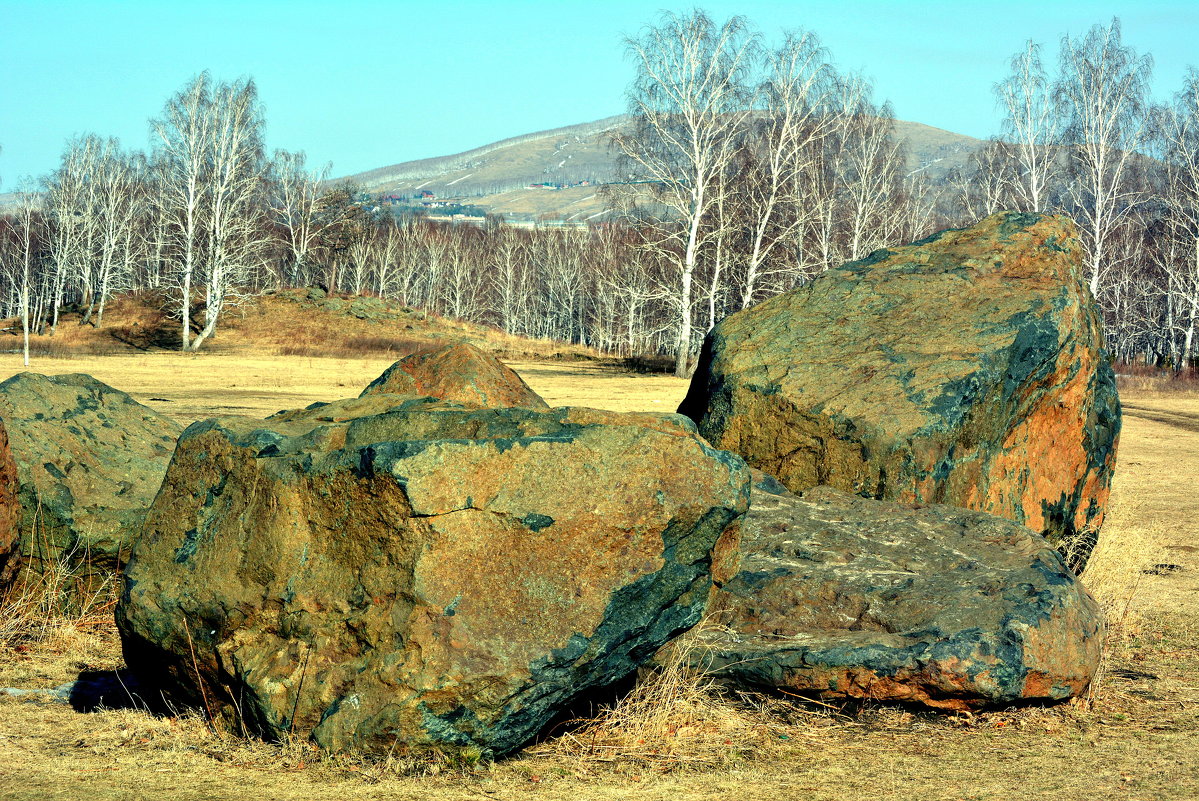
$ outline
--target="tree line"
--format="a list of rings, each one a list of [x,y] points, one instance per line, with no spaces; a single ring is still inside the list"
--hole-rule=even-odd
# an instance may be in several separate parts
[[[1123,42],[1119,21],[1093,27],[1085,36],[1061,38],[1054,70],[1047,66],[1043,45],[1031,41],[1011,59],[1011,73],[995,87],[996,95],[1005,113],[1004,130],[973,155],[969,167],[950,177],[956,194],[949,214],[966,220],[1001,209],[1062,212],[1071,215],[1079,226],[1089,286],[1104,314],[1109,347],[1120,361],[1136,360],[1180,370],[1194,367],[1194,338],[1199,306],[1199,72],[1189,66],[1178,91],[1166,102],[1154,102],[1149,90],[1153,61]]]
[[[456,226],[391,213],[351,186],[330,184],[326,168],[309,168],[302,153],[265,152],[263,110],[252,79],[222,82],[202,73],[178,91],[151,122],[151,142],[146,151],[124,150],[116,140],[90,135],[68,142],[57,170],[20,194],[17,208],[0,222],[0,314],[21,319],[25,331],[54,334],[66,309],[78,323],[100,326],[113,293],[154,289],[177,321],[184,350],[196,350],[213,335],[226,308],[268,288],[319,285],[334,291],[373,294],[518,334],[588,344],[613,353],[668,353],[684,375],[702,337],[723,316],[810,280],[831,267],[1001,209],[1070,213],[1079,224],[1090,285],[1105,315],[1110,345],[1119,357],[1182,367],[1192,362],[1199,303],[1199,74],[1190,69],[1172,102],[1154,104],[1148,94],[1151,61],[1122,42],[1118,20],[1061,42],[1051,71],[1042,45],[1028,42],[995,88],[1005,127],[942,182],[910,168],[889,103],[876,101],[866,78],[840,72],[814,33],[796,30],[771,44],[741,16],[718,22],[699,11],[663,15],[624,43],[635,72],[628,93],[628,124],[611,132],[620,180],[602,187],[610,215],[587,229],[516,229],[492,217],[484,227]]]

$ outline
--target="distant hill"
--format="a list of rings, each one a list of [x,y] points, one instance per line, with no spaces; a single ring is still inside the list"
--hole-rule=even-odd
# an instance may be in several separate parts
[[[555,214],[574,222],[599,217],[605,209],[597,187],[616,178],[615,157],[608,145],[608,135],[628,121],[623,115],[582,124],[557,128],[506,139],[457,154],[400,163],[344,177],[372,194],[395,197],[398,204],[427,205],[433,215],[445,204],[470,205],[517,220]],[[971,153],[983,144],[981,140],[913,122],[897,121],[897,132],[909,145],[909,171],[922,170],[936,178],[965,163]]]

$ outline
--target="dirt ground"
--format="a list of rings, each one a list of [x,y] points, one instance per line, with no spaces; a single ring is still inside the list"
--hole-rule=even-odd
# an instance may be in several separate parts
[[[214,736],[196,717],[158,718],[131,709],[82,713],[37,697],[0,698],[0,799],[337,799],[753,799],[1193,799],[1199,797],[1199,493],[1199,395],[1138,392],[1125,395],[1125,421],[1108,522],[1084,579],[1109,612],[1110,634],[1104,677],[1089,700],[1048,709],[1025,709],[940,717],[883,707],[855,711],[785,705],[731,729],[709,718],[673,733],[673,748],[586,749],[567,736],[540,744],[519,758],[492,765],[372,763],[322,755],[302,743],[275,746]],[[390,363],[388,359],[252,358],[155,354],[37,361],[32,369],[47,373],[88,372],[183,422],[216,414],[264,415],[277,410],[355,394]],[[587,364],[518,363],[513,365],[548,402],[625,410],[674,410],[687,383],[671,377],[633,375]],[[27,653],[0,654],[0,686],[54,687],[86,669],[111,670],[121,662],[111,625],[87,620]],[[14,356],[0,358],[0,380],[22,369]]]

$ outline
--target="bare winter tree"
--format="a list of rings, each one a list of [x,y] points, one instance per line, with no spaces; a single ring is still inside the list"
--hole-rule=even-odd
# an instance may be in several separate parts
[[[633,130],[615,135],[613,141],[621,156],[630,180],[640,182],[653,198],[645,216],[659,234],[647,244],[659,252],[677,254],[675,374],[686,375],[692,345],[693,285],[700,254],[710,238],[703,224],[716,198],[714,190],[736,152],[737,138],[750,114],[747,85],[757,41],[742,17],[734,17],[719,26],[701,10],[684,16],[665,13],[657,23],[625,43],[635,65],[636,75],[628,97]]]
[[[167,102],[162,117],[151,121],[151,126],[158,139],[159,156],[163,167],[162,184],[159,189],[165,218],[168,222],[180,298],[181,331],[182,351],[191,348],[191,308],[194,280],[202,254],[202,236],[209,168],[209,156],[214,136],[211,79],[206,71],[199,75]]]
[[[89,292],[90,300],[80,322],[84,324],[91,322],[94,313],[96,326],[102,325],[105,307],[112,292],[126,289],[141,242],[135,238],[135,231],[144,218],[142,193],[133,157],[121,151],[115,138],[102,142],[96,150],[97,157],[93,174],[97,189],[94,208],[84,210],[88,217],[95,220],[98,251],[91,254],[95,277],[95,291]]]
[[[523,233],[510,229],[500,228],[494,234],[494,244],[489,250],[491,270],[490,274],[497,306],[496,310],[500,327],[508,334],[526,333],[528,308],[530,300],[526,278],[529,246],[528,239]]]
[[[1080,225],[1083,242],[1087,252],[1091,293],[1099,297],[1102,274],[1107,265],[1108,242],[1138,198],[1129,181],[1132,165],[1146,134],[1147,95],[1153,60],[1122,44],[1119,20],[1115,19],[1106,27],[1095,25],[1081,41],[1064,36],[1060,49],[1061,69],[1054,93],[1063,121],[1064,142],[1069,148],[1074,181],[1070,183],[1070,208]]]
[[[14,238],[17,244],[17,251],[15,261],[10,272],[18,291],[19,313],[22,325],[23,347],[23,366],[30,366],[30,303],[31,289],[34,276],[35,244],[38,239],[42,220],[38,209],[40,199],[37,193],[31,190],[18,192],[15,214],[6,221],[13,229]]]
[[[248,78],[236,82],[218,85],[214,90],[211,114],[213,118],[207,212],[207,238],[204,325],[193,340],[191,349],[196,350],[214,331],[224,306],[253,272],[263,266],[265,258],[262,211],[267,166],[264,156],[263,136],[264,120],[255,84]]]
[[[222,309],[249,273],[263,264],[262,194],[265,176],[262,136],[263,118],[255,84],[249,79],[215,85],[204,72],[167,103],[162,117],[152,122],[165,166],[163,192],[172,232],[180,299],[182,349],[195,351],[214,332]],[[191,305],[198,278],[204,288],[205,309],[201,330],[192,337]]]
[[[323,184],[327,179],[331,165],[327,164],[316,170],[308,170],[305,164],[306,156],[302,151],[293,153],[276,149],[272,163],[273,189],[271,213],[274,220],[282,229],[284,242],[289,258],[287,281],[293,285],[300,284],[309,260],[318,242],[323,221],[321,198]]]
[[[742,310],[752,304],[769,263],[780,263],[778,271],[799,267],[780,257],[784,249],[795,246],[800,233],[808,223],[813,206],[806,202],[812,178],[819,170],[826,140],[840,123],[839,106],[831,101],[836,81],[825,52],[814,35],[805,31],[787,34],[782,45],[768,56],[766,77],[759,91],[761,111],[749,138],[747,167],[738,177],[738,189],[743,199],[735,211],[749,226],[740,302]]]
[[[971,154],[965,167],[953,170],[947,176],[947,181],[953,190],[955,211],[965,221],[973,221],[1021,203],[1015,186],[1018,182],[1015,149],[1013,145],[999,138],[991,138],[980,148]]]
[[[871,100],[872,86],[860,76],[848,76],[841,81],[841,104],[845,111],[839,135],[837,174],[840,182],[841,212],[846,230],[846,249],[849,260],[857,260],[890,241],[886,229],[895,227],[894,206],[902,180],[905,159],[903,145],[894,137],[894,116],[890,104],[875,105]]]
[[[1023,50],[1012,57],[1010,75],[995,86],[995,93],[1004,112],[1004,133],[1009,146],[1014,175],[1010,176],[1018,210],[1040,212],[1046,209],[1049,187],[1056,173],[1055,141],[1057,136],[1058,117],[1055,113],[1052,90],[1042,61],[1041,46],[1030,39]]]
[[[1171,105],[1157,111],[1155,129],[1159,158],[1164,170],[1162,193],[1164,218],[1162,236],[1164,241],[1158,251],[1165,275],[1170,327],[1182,335],[1174,365],[1177,370],[1190,362],[1195,351],[1195,333],[1199,318],[1199,71],[1191,67],[1185,76],[1182,90],[1176,94]]]

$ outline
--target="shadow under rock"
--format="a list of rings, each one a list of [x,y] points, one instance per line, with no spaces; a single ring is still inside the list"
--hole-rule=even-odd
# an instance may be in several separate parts
[[[107,671],[89,670],[81,671],[75,681],[60,688],[66,695],[66,703],[79,712],[90,713],[100,710],[135,709],[163,715],[169,711],[162,700],[141,692],[143,688],[129,669]]]

